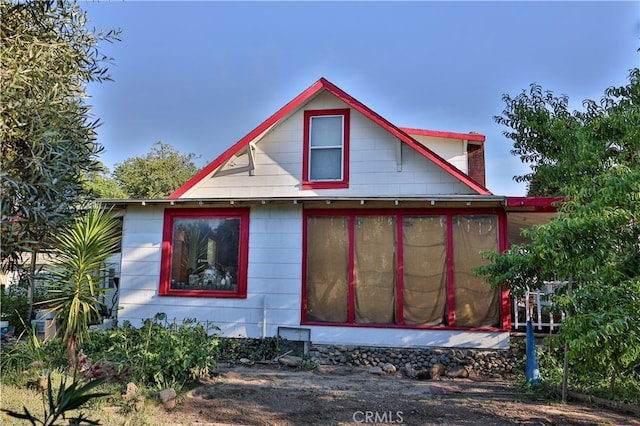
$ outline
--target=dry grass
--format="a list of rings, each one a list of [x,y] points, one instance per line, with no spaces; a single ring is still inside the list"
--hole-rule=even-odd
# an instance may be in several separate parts
[[[154,401],[147,401],[142,412],[136,412],[125,407],[120,403],[111,403],[106,396],[98,402],[89,402],[84,409],[72,412],[71,415],[77,415],[80,411],[91,420],[98,421],[103,425],[134,425],[146,426],[167,425],[162,420],[164,413],[164,409]],[[4,384],[0,386],[0,408],[23,413],[23,407],[27,408],[32,415],[42,418],[44,411],[43,393],[39,390]],[[2,412],[0,416],[0,425],[26,425],[25,421],[13,418]]]

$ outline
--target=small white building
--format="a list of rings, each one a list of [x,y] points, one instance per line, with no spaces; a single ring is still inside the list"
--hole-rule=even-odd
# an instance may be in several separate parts
[[[546,201],[495,196],[484,185],[484,136],[474,133],[455,133],[397,127],[325,79],[320,79],[222,154],[166,200],[110,200],[110,204],[124,208],[121,270],[119,292],[119,321],[129,321],[135,326],[161,312],[180,321],[187,318],[213,322],[226,337],[266,337],[287,334],[309,337],[313,343],[399,347],[450,347],[507,348],[511,325],[508,293],[491,287],[471,271],[485,262],[480,252],[505,249],[509,239],[508,211],[516,211],[513,222],[525,227],[528,213],[550,208]]]

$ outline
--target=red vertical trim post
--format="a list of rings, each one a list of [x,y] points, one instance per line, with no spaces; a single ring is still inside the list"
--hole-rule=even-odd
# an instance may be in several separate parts
[[[173,225],[172,216],[164,214],[163,231],[162,247],[161,256],[160,282],[159,289],[159,295],[167,294],[170,284],[171,265],[172,255],[172,249]]]
[[[505,282],[502,286],[501,291],[501,329],[508,332],[511,328],[511,309],[510,292]],[[502,211],[498,214],[498,219],[502,226],[499,227],[501,234],[499,240],[499,252],[501,253],[508,249],[508,221],[506,212]]]
[[[302,233],[302,274],[301,309],[301,323],[304,323],[306,320],[307,298],[307,281],[306,283],[307,275],[307,243],[308,239],[307,235],[308,227],[308,216],[306,212],[303,214]]]
[[[343,113],[343,121],[344,129],[343,138],[343,178],[342,185],[348,186],[349,182],[350,158],[350,109],[346,109]]]
[[[448,317],[448,326],[452,327],[455,326],[455,298],[454,265],[453,235],[453,216],[450,214],[447,215],[447,273]]]
[[[404,325],[403,304],[403,277],[404,279],[403,270],[403,215],[397,215],[397,237],[396,241],[397,251],[397,284],[396,288],[397,294],[397,314],[396,323],[400,325]]]
[[[355,265],[355,215],[348,215],[349,225],[348,223],[349,231],[349,257],[348,278],[349,282],[348,287],[348,323],[352,325],[355,321],[355,277],[354,273]]]
[[[240,244],[238,280],[238,291],[243,297],[247,297],[248,285],[248,269],[249,261],[248,257],[250,241],[250,211],[248,209],[241,213]]]
[[[303,154],[302,171],[302,175],[301,179],[303,184],[309,180],[309,162],[310,140],[310,126],[311,118],[314,114],[313,115],[313,111],[305,110],[303,117]]]

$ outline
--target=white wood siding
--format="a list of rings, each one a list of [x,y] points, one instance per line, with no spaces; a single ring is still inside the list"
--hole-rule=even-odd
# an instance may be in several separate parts
[[[276,336],[279,326],[310,328],[313,343],[410,347],[438,346],[492,348],[507,348],[508,332],[481,332],[333,326],[305,326],[300,324],[302,298],[302,204],[277,204],[255,205],[251,207],[249,234],[247,299],[158,296],[164,212],[162,207],[130,204],[125,215],[123,235],[118,319],[140,327],[142,321],[162,311],[170,321],[190,318],[219,327],[225,337],[261,337]],[[205,178],[184,194],[181,198],[228,199],[286,197],[377,197],[476,194],[471,189],[396,138],[372,121],[352,108],[350,118],[350,156],[349,187],[344,189],[302,190],[303,128],[304,110],[346,108],[346,104],[328,92],[323,92],[265,134],[255,145],[255,168],[253,177],[247,172]],[[420,137],[420,141],[462,171],[467,172],[466,142],[430,137]],[[246,158],[238,158],[237,166],[249,164]],[[398,151],[403,162],[398,168]]]
[[[302,205],[261,205],[252,207],[250,219],[248,286],[247,299],[228,299],[158,296],[163,222],[163,209],[150,206],[130,206],[125,216],[118,318],[120,322],[128,321],[138,328],[147,319],[160,312],[165,313],[169,321],[180,321],[190,318],[219,327],[224,337],[268,337],[277,335],[279,326],[307,328],[311,330],[311,341],[320,344],[333,344],[408,347],[442,346],[453,347],[508,348],[508,332],[473,332],[442,330],[419,330],[380,328],[361,328],[337,326],[326,327],[301,325],[302,261]]]
[[[420,135],[410,135],[419,142],[450,163],[463,172],[468,174],[468,162],[466,148],[467,143],[463,140]]]
[[[496,349],[507,349],[509,345],[509,332],[480,332],[445,330],[427,330],[384,328],[378,329],[366,328],[336,327],[302,326],[311,329],[311,340],[315,343],[341,345],[394,347],[412,348],[417,347],[450,347]]]
[[[400,142],[385,130],[355,110],[351,109],[350,126],[350,166],[349,189],[301,190],[303,147],[303,119],[304,110],[300,109],[269,132],[255,146],[255,171],[253,177],[247,172],[206,178],[185,193],[182,198],[302,197],[311,196],[353,196],[436,195],[475,194],[472,190],[426,158],[404,144],[402,151],[402,171],[397,170],[397,147]],[[308,103],[303,109],[323,109],[346,108],[346,104],[325,91]],[[447,154],[458,168],[467,161],[460,158],[456,148],[448,147],[451,152]]]
[[[282,206],[253,206],[250,217],[249,246],[248,291],[247,299],[238,299],[158,296],[163,222],[163,210],[155,207],[129,207],[124,222],[124,236],[122,244],[122,267],[120,287],[120,309],[118,315],[119,321],[128,321],[138,327],[144,319],[151,318],[158,312],[165,312],[169,319],[180,321],[186,318],[194,318],[202,322],[212,322],[221,329],[225,336],[235,337],[240,336],[251,337],[276,336],[278,326],[298,326],[300,322],[301,292],[301,223],[302,213],[300,205]]]

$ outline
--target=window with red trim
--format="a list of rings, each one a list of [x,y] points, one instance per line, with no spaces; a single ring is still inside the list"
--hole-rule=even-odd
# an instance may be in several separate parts
[[[350,109],[331,109],[329,110],[309,110],[304,112],[304,140],[303,163],[303,189],[320,189],[343,188],[348,187],[348,173]]]
[[[498,215],[481,211],[422,214],[411,211],[401,213],[349,211],[333,212],[317,210],[306,212],[304,226],[305,250],[304,259],[303,322],[311,324],[366,325],[412,327],[444,327],[489,328],[499,327],[501,292],[473,274],[473,269],[486,263],[480,253],[499,248]]]
[[[245,298],[247,293],[247,269],[248,247],[249,209],[165,209],[160,283],[159,292],[160,296],[186,296],[236,298]]]

